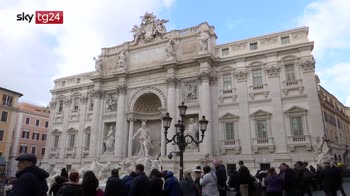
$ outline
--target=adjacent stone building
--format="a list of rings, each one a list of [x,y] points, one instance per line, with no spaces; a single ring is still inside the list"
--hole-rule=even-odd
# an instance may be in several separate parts
[[[178,158],[169,160],[166,155],[176,150],[174,146],[165,142],[161,117],[168,111],[173,119],[172,125],[180,118],[177,106],[184,102],[188,107],[185,121],[188,125],[191,117],[196,123],[204,114],[209,122],[203,143],[196,148],[186,151],[185,156],[185,168],[213,158],[207,154],[219,157],[227,164],[233,164],[243,159],[249,168],[257,168],[264,164],[276,165],[282,162],[292,164],[298,160],[316,162],[328,151],[323,143],[328,139],[323,139],[326,131],[323,119],[323,111],[319,99],[320,89],[315,74],[315,61],[312,52],[314,43],[308,39],[308,27],[303,27],[233,42],[217,45],[216,40],[215,28],[206,23],[185,29],[167,32],[164,24],[168,20],[159,20],[152,14],[146,13],[140,24],[133,27],[134,40],[114,47],[104,48],[96,60],[96,71],[57,79],[52,94],[47,149],[43,163],[51,167],[68,167],[77,168],[90,163],[96,159],[102,162],[110,161],[114,163],[139,153],[140,143],[134,134],[140,127],[142,122],[146,122],[151,140],[150,156],[154,158],[160,157],[165,168],[176,170]],[[349,129],[348,121],[343,114],[341,118]],[[170,126],[169,135],[173,135],[176,127]],[[348,132],[342,132],[344,137],[349,137]],[[341,159],[347,161],[348,157]]]
[[[17,161],[14,160],[19,154],[24,153],[29,153],[37,155],[38,160],[37,164],[40,165],[45,153],[46,149],[47,131],[49,123],[49,108],[42,107],[27,103],[19,103],[18,106],[16,124],[13,135],[12,142],[10,157],[9,166],[9,172],[13,177],[17,170]]]
[[[0,95],[1,99],[0,106],[0,113],[1,117],[0,122],[0,157],[1,157],[3,161],[8,162],[9,158],[10,149],[12,141],[13,132],[15,127],[16,121],[16,115],[18,99],[24,94],[0,87]]]

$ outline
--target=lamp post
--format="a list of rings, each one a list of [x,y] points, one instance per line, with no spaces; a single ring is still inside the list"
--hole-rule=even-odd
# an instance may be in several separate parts
[[[183,101],[182,104],[178,106],[180,113],[181,120],[180,121],[179,119],[177,124],[175,124],[176,132],[171,138],[172,139],[168,139],[168,130],[171,124],[172,119],[169,115],[169,113],[165,113],[167,114],[162,118],[163,122],[163,126],[165,130],[164,132],[166,141],[167,144],[171,142],[175,143],[178,147],[180,151],[175,153],[180,156],[180,180],[182,180],[183,176],[183,153],[185,150],[187,145],[194,143],[198,144],[202,143],[205,135],[204,134],[207,128],[208,121],[205,118],[205,116],[202,116],[202,119],[199,121],[201,134],[201,139],[199,140],[195,139],[192,135],[184,134],[185,129],[184,118],[186,113],[187,107],[184,103]],[[170,158],[171,160],[172,156],[171,154],[176,152],[171,152],[168,156],[169,160]]]

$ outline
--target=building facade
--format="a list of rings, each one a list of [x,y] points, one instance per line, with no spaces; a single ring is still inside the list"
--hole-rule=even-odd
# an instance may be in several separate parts
[[[325,131],[322,118],[322,110],[318,97],[317,81],[315,75],[315,61],[312,54],[314,43],[308,39],[308,28],[304,27],[238,41],[217,45],[214,27],[204,23],[189,28],[167,32],[164,25],[167,20],[159,20],[152,14],[146,13],[140,24],[133,27],[134,40],[114,47],[104,48],[96,61],[96,71],[63,78],[55,80],[50,109],[49,131],[47,149],[43,163],[53,167],[69,167],[78,168],[97,159],[102,162],[123,160],[139,153],[144,143],[134,134],[139,130],[142,122],[146,122],[151,140],[150,156],[161,159],[166,168],[176,170],[178,158],[168,160],[167,155],[177,148],[171,144],[166,144],[161,118],[167,111],[174,120],[169,130],[171,137],[175,132],[174,122],[180,119],[177,107],[183,102],[188,106],[185,123],[190,125],[190,119],[196,123],[204,114],[209,122],[203,143],[185,152],[185,167],[191,167],[211,155],[220,157],[226,164],[233,164],[243,159],[249,168],[258,168],[262,163],[276,165],[282,162],[291,164],[298,160],[316,162],[322,152],[321,144]]]
[[[1,117],[0,122],[0,155],[6,163],[9,159],[10,149],[12,141],[12,138],[15,126],[16,120],[16,116],[18,100],[24,94],[0,87],[0,97],[2,98],[0,106],[0,113]]]
[[[22,153],[26,153],[35,154],[38,159],[38,166],[43,158],[46,150],[46,146],[47,134],[49,123],[49,108],[45,108],[27,103],[19,103],[18,106],[16,124],[13,135],[12,142],[10,157],[9,166],[10,175],[14,176],[17,170],[17,161],[14,160],[18,155]]]

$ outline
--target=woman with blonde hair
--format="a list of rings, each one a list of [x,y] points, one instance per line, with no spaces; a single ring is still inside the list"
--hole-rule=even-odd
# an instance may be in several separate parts
[[[184,196],[197,196],[197,193],[195,183],[192,178],[190,170],[186,170],[184,173],[184,176],[181,182],[180,181],[180,185],[181,195]]]

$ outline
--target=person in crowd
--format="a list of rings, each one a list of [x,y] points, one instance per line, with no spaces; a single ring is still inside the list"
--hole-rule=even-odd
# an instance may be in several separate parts
[[[146,175],[144,171],[144,165],[140,164],[137,164],[135,169],[135,173],[138,175],[135,177],[134,177],[133,181],[129,194],[129,196],[149,196],[151,195],[150,191],[151,185],[149,178]]]
[[[312,196],[311,186],[312,184],[313,177],[314,177],[310,171],[307,167],[308,166],[308,162],[303,162],[302,166],[303,170],[304,185],[303,188],[304,194],[305,192],[308,196]]]
[[[214,160],[213,163],[214,167],[215,167],[217,179],[218,187],[219,192],[220,196],[226,196],[226,191],[227,183],[226,185],[227,179],[227,174],[225,166],[223,165],[221,161],[217,160]]]
[[[263,196],[267,195],[266,194],[266,189],[265,180],[268,175],[268,168],[265,168],[265,171],[264,169],[260,170],[258,170],[255,176],[255,178],[259,180],[259,185],[260,183],[259,189],[261,190],[258,190],[259,194]]]
[[[343,169],[343,165],[340,161],[339,163],[337,163],[338,172],[340,173],[340,176],[339,189],[342,195],[342,196],[346,196],[346,193],[345,192],[342,183],[343,185],[343,173],[344,173]]]
[[[68,182],[68,179],[66,177],[62,176],[57,176],[54,178],[54,182],[49,190],[49,195],[52,196],[50,195],[56,196],[58,192],[65,182]]]
[[[86,171],[84,174],[82,184],[84,195],[85,196],[97,196],[97,190],[99,183],[98,179],[97,178],[93,172],[94,171]]]
[[[239,176],[240,180],[240,194],[243,196],[248,196],[249,185],[250,187],[252,183],[251,179],[252,180],[250,172],[246,166],[244,166],[244,162],[243,161],[239,161],[239,167],[240,167],[238,171]]]
[[[137,176],[136,172],[132,171],[130,174],[123,177],[122,180],[124,182],[126,190],[126,195],[129,195],[129,191],[130,192],[133,181],[133,179]]]
[[[321,171],[320,176],[320,177],[322,184],[323,189],[326,195],[327,196],[335,196],[338,194],[336,194],[339,187],[339,183],[341,178],[341,176],[338,169],[335,167],[331,167],[329,162],[325,162],[324,165],[324,169]]]
[[[69,178],[70,182],[67,182],[63,183],[62,187],[58,191],[56,196],[72,196],[70,195],[79,196],[83,196],[83,189],[80,183],[79,182],[80,177],[78,172],[72,172],[69,174]],[[57,176],[57,177],[61,177],[66,178],[62,176]]]
[[[177,179],[171,171],[164,170],[162,173],[162,175],[165,180],[163,191],[163,194],[166,196],[180,196],[180,185]]]
[[[162,196],[163,183],[162,176],[161,172],[157,169],[152,169],[150,173],[150,177],[151,189],[152,196]]]
[[[289,167],[286,163],[282,163],[280,166],[280,172],[279,176],[282,178],[283,182],[283,189],[285,192],[285,196],[295,196],[296,194],[296,190],[295,192],[296,186],[296,177],[295,172],[291,169]]]
[[[304,177],[304,172],[303,163],[300,161],[298,161],[294,166],[295,169],[294,169],[296,176],[296,196],[304,196],[304,183],[305,185],[304,180],[305,182]]]
[[[111,172],[111,177],[109,177],[106,183],[105,191],[104,196],[122,196],[126,195],[126,188],[125,184],[119,177],[119,170],[117,169],[113,169]]]
[[[199,196],[202,196],[202,188],[200,184],[200,180],[202,175],[202,170],[200,166],[196,166],[196,169],[194,171],[195,180],[194,180],[196,188],[197,194],[195,195]]]
[[[185,171],[184,174],[184,176],[181,182],[180,183],[181,196],[197,196],[197,193],[196,186],[193,180],[191,175],[191,171]]]
[[[281,177],[276,174],[275,168],[271,167],[268,171],[268,175],[265,180],[266,190],[267,196],[282,196],[282,189],[283,181]]]
[[[316,172],[316,176],[317,186],[318,184],[317,190],[318,190],[322,189],[321,185],[322,183],[320,179],[320,174],[323,168],[322,168],[320,164],[318,164],[316,165],[317,171]]]
[[[14,187],[16,182],[16,178],[15,177],[11,177],[7,179],[5,183],[4,188],[6,196],[10,196],[11,192],[12,194],[13,187]]]
[[[68,171],[67,173],[66,168],[62,168],[61,171],[60,176],[62,176],[68,179],[69,175],[68,177]]]
[[[236,192],[236,196],[240,196],[240,192],[239,190],[240,186],[239,181],[240,180],[239,175],[235,167],[231,169],[229,177],[228,186],[234,188]]]
[[[200,184],[202,187],[202,195],[205,196],[219,196],[218,188],[217,187],[217,178],[215,172],[209,167],[211,166],[204,166],[203,168],[204,174],[200,180]]]
[[[35,155],[31,154],[26,154],[26,153],[18,156],[15,160],[19,161],[17,165],[18,169],[16,176],[17,178],[16,183],[12,190],[12,196],[21,196],[28,195],[29,192],[31,195],[42,196],[46,196],[48,191],[48,187],[46,179],[46,178],[50,177],[48,173],[42,169],[36,166],[37,159]]]

